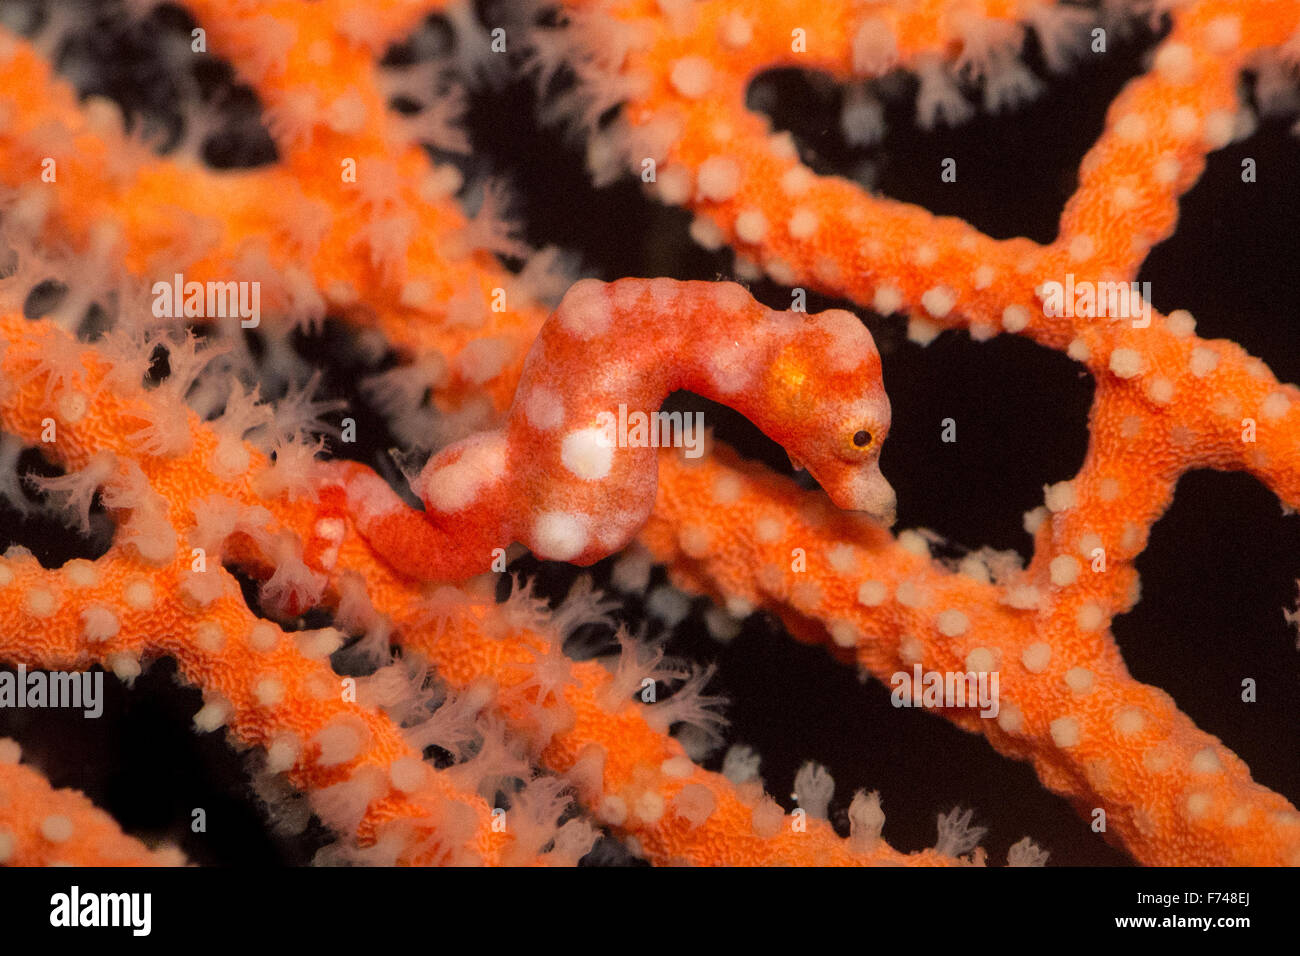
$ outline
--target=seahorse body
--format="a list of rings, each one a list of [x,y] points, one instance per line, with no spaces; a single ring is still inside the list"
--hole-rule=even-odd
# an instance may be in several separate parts
[[[357,472],[347,486],[355,522],[370,545],[402,573],[423,579],[460,580],[490,569],[493,552],[519,540],[541,557],[587,565],[625,546],[650,514],[657,491],[657,450],[651,447],[621,447],[609,423],[620,407],[652,414],[672,391],[686,389],[728,405],[748,417],[809,470],[839,507],[868,512],[886,524],[893,523],[895,497],[879,468],[879,450],[890,426],[890,405],[881,380],[881,362],[870,333],[854,315],[838,309],[816,314],[769,311],[737,284],[627,279],[608,284],[588,279],[575,284],[542,329],[531,350],[503,427],[459,441],[432,458],[411,485],[426,505],[424,515],[407,508],[377,476]]]

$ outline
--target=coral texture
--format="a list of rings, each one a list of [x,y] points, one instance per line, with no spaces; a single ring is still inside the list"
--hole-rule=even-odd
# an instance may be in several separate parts
[[[0,489],[25,529],[0,559],[0,663],[27,671],[108,673],[130,686],[162,657],[201,695],[193,730],[226,735],[278,829],[319,834],[319,863],[564,865],[633,856],[656,864],[969,865],[987,862],[970,812],[940,814],[934,847],[907,853],[890,845],[881,793],[860,790],[833,813],[834,786],[824,766],[801,766],[790,811],[765,790],[754,752],[734,745],[719,762],[728,705],[712,690],[713,669],[672,655],[580,574],[564,600],[546,601],[523,569],[606,563],[611,590],[638,596],[659,620],[680,621],[695,595],[720,641],[766,611],[790,633],[1032,767],[1043,787],[1066,798],[1097,835],[1147,865],[1300,865],[1300,813],[1163,692],[1130,674],[1113,627],[1142,597],[1136,563],[1183,476],[1199,468],[1248,473],[1289,509],[1300,508],[1300,392],[1232,340],[1201,338],[1188,310],[1157,311],[1137,279],[1150,251],[1174,233],[1180,205],[1213,154],[1252,132],[1241,76],[1272,80],[1281,110],[1300,49],[1300,2],[1272,0],[1060,4],[1050,0],[928,0],[912,3],[601,0],[471,6],[409,0],[188,0],[181,9],[151,3],[12,5],[0,32]],[[939,535],[894,526],[900,498],[880,460],[901,413],[890,401],[890,352],[857,315],[904,316],[915,345],[959,329],[978,343],[1013,335],[1069,357],[1095,383],[1082,465],[1025,517],[1032,557],[985,548],[952,559]],[[1112,101],[1050,242],[1003,238],[813,168],[792,137],[750,108],[758,76],[780,67],[810,70],[844,87],[841,132],[852,143],[881,139],[890,81],[916,85],[915,122],[928,130],[985,114],[1023,109],[1044,83],[1026,63],[1029,35],[1042,72],[1060,74],[1137,28],[1157,31],[1149,61]],[[658,203],[689,210],[689,236],[705,250],[733,250],[733,282],[574,275],[557,249],[534,250],[506,218],[510,192],[475,162],[466,104],[522,80],[583,153],[595,184],[636,179]],[[0,744],[0,863],[183,863],[183,853],[130,837],[80,793],[52,789],[7,740]],[[153,44],[148,60],[179,88],[183,126],[168,136],[137,95],[88,95],[107,67],[75,55],[96,23]],[[789,455],[794,476],[742,457],[702,430],[682,389],[740,414]],[[994,700],[930,698],[923,674],[989,679]],[[49,557],[50,516],[67,523],[74,556]],[[1010,865],[1043,864],[1048,854],[1026,837],[1005,854]],[[222,128],[244,95],[246,129]],[[770,279],[781,308],[758,298]],[[219,62],[235,80],[203,78]]]

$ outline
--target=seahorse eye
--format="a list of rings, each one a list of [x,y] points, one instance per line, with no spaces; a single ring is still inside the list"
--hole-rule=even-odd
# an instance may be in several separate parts
[[[872,439],[872,435],[867,430],[858,430],[853,437],[853,442],[856,447],[865,447],[871,443]]]

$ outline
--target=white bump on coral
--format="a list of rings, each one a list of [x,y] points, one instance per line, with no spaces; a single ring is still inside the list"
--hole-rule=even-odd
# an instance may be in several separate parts
[[[992,648],[978,647],[971,650],[965,660],[966,671],[977,673],[992,673],[996,668],[996,656]]]
[[[1260,412],[1263,419],[1274,420],[1284,417],[1290,406],[1290,400],[1284,392],[1273,392],[1264,399],[1260,406]]]
[[[200,733],[207,733],[212,732],[225,725],[233,714],[233,709],[227,701],[219,697],[213,697],[206,702],[194,716],[193,720],[196,731]]]
[[[742,242],[755,243],[762,242],[764,235],[767,235],[767,217],[756,209],[746,209],[736,217],[736,237]]]
[[[1024,330],[1029,322],[1029,313],[1024,307],[1017,305],[1009,305],[1002,312],[1002,325],[1005,330],[1012,333],[1018,333]]]
[[[57,596],[52,591],[43,587],[32,587],[24,595],[23,606],[29,615],[39,618],[47,618],[53,615],[57,610],[59,603]]]
[[[724,16],[719,25],[719,38],[724,45],[732,49],[741,49],[748,45],[753,39],[753,27],[749,20],[736,11]]]
[[[338,721],[325,727],[314,736],[313,741],[320,749],[319,763],[323,766],[332,766],[346,763],[352,760],[360,753],[365,742],[364,735],[361,729],[348,723]]]
[[[964,633],[968,630],[970,622],[966,614],[958,609],[948,609],[941,612],[936,619],[936,625],[941,634],[947,637],[955,637]]]
[[[220,624],[213,621],[207,621],[200,624],[196,630],[196,643],[200,649],[209,654],[215,654],[223,649],[225,641],[225,635]]]
[[[1210,374],[1217,368],[1219,359],[1218,353],[1207,346],[1199,346],[1194,348],[1189,362],[1189,369],[1195,377],[1204,377]]]
[[[737,162],[725,156],[713,156],[703,161],[698,169],[697,186],[701,199],[717,202],[724,202],[734,197],[739,189],[741,170]]]
[[[1071,555],[1059,555],[1050,562],[1049,571],[1051,582],[1057,586],[1067,586],[1073,583],[1077,579],[1080,569],[1079,562]]]
[[[88,642],[102,642],[110,640],[118,634],[120,626],[117,616],[112,610],[102,605],[91,605],[82,612],[81,617],[83,624],[83,635]]]
[[[1166,42],[1158,50],[1154,59],[1154,67],[1164,80],[1181,83],[1190,80],[1194,71],[1194,57],[1191,48],[1180,42]]]
[[[1056,746],[1063,748],[1069,748],[1077,745],[1082,737],[1078,719],[1067,716],[1052,721],[1049,726],[1049,732]]]
[[[872,306],[875,311],[882,315],[889,315],[900,310],[903,305],[903,296],[896,288],[886,285],[879,286],[873,295]]]
[[[1048,510],[1055,513],[1072,508],[1077,504],[1073,481],[1067,480],[1045,487],[1045,504]]]
[[[1043,673],[1051,662],[1052,650],[1050,645],[1044,642],[1034,642],[1023,649],[1021,656],[1021,661],[1026,670],[1033,674]]]
[[[1077,616],[1077,625],[1081,631],[1093,631],[1099,629],[1103,622],[1104,612],[1101,606],[1094,602],[1086,602],[1080,606]]]
[[[937,286],[929,289],[922,295],[921,304],[932,317],[942,318],[948,315],[956,303],[957,298],[955,292],[949,288],[942,286]]]
[[[1090,670],[1083,667],[1075,667],[1068,670],[1064,676],[1065,682],[1073,693],[1081,695],[1090,692],[1095,685],[1095,674]]]
[[[1137,113],[1128,113],[1121,117],[1115,124],[1114,129],[1117,136],[1130,142],[1137,142],[1145,139],[1149,132],[1149,124],[1145,117]]]
[[[789,198],[797,198],[805,193],[814,182],[815,176],[806,166],[796,165],[788,169],[782,176],[780,180],[780,186]]]
[[[1142,355],[1134,349],[1118,348],[1111,352],[1109,363],[1110,370],[1116,375],[1125,379],[1131,378],[1141,374],[1143,367]]]
[[[713,76],[713,68],[706,59],[696,56],[688,56],[677,61],[671,68],[670,81],[676,91],[683,96],[693,99],[701,98],[709,92]]]
[[[1145,719],[1141,710],[1135,707],[1129,707],[1118,712],[1114,718],[1114,725],[1117,732],[1123,735],[1132,735],[1141,731],[1145,726]]]
[[[787,226],[790,236],[797,240],[807,240],[815,234],[818,228],[818,219],[816,213],[806,208],[799,208],[791,215]]]
[[[284,699],[285,689],[282,682],[273,676],[264,676],[256,681],[252,689],[254,698],[258,705],[264,707],[273,707],[277,705]]]
[[[72,820],[64,815],[50,815],[43,818],[40,825],[40,831],[43,838],[50,842],[57,843],[65,842],[71,838],[74,832],[74,825]]]
[[[872,607],[882,604],[888,598],[888,590],[885,584],[877,580],[867,580],[859,588],[857,594],[857,601],[865,606]]]
[[[1204,36],[1207,45],[1213,53],[1226,54],[1233,52],[1241,43],[1241,20],[1239,16],[1226,14],[1214,18],[1204,27]]]
[[[1191,762],[1191,768],[1194,773],[1211,774],[1220,772],[1223,768],[1218,756],[1212,748],[1207,747],[1198,751],[1194,756]]]

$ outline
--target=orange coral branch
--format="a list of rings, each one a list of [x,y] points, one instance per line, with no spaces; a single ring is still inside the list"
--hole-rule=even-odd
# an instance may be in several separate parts
[[[570,662],[560,651],[566,633],[521,608],[503,621],[487,607],[444,589],[433,606],[378,594],[376,603],[386,608],[403,635],[403,647],[425,653],[452,686],[466,690],[489,680],[497,689],[498,711],[538,749],[541,764],[574,780],[581,800],[602,821],[654,862],[705,865],[941,865],[954,862],[935,850],[909,855],[894,852],[879,836],[884,817],[874,818],[864,794],[861,815],[852,813],[855,835],[841,840],[824,820],[788,816],[756,785],[735,786],[722,775],[705,771],[690,760],[680,743],[666,733],[674,698],[650,707],[630,700],[626,691],[640,689],[639,676],[650,670],[636,668],[634,644],[627,647],[618,668],[632,667],[618,677],[596,662]],[[433,613],[439,627],[419,626]]]
[[[310,149],[289,149],[285,163],[261,169],[215,172],[193,163],[153,157],[123,134],[115,110],[82,113],[68,84],[53,79],[50,68],[27,42],[6,37],[7,49],[0,59],[0,89],[36,91],[30,95],[1,97],[10,119],[0,132],[0,182],[19,191],[16,224],[112,261],[120,257],[131,274],[147,282],[168,281],[180,270],[188,281],[228,281],[233,273],[254,276],[265,287],[267,311],[303,323],[321,320],[327,307],[380,332],[395,346],[441,372],[431,383],[451,408],[484,391],[500,410],[508,404],[523,356],[545,313],[527,300],[517,279],[499,267],[488,253],[466,250],[460,238],[468,222],[447,193],[455,189],[455,170],[434,168],[417,145],[398,139],[385,118],[373,66],[357,74],[359,50],[324,71],[346,69],[342,84],[370,122],[362,130],[331,131],[328,114],[317,117]],[[34,182],[46,157],[56,160],[56,182]],[[345,162],[356,164],[352,182],[345,181]],[[321,155],[333,160],[322,170]]]
[[[135,839],[124,834],[113,819],[78,791],[52,788],[36,769],[19,763],[20,749],[12,740],[0,739],[0,864],[14,866],[72,865],[77,866],[183,866],[184,857],[175,849],[151,850]]]
[[[423,768],[387,719],[341,701],[339,680],[319,658],[339,643],[329,632],[291,637],[249,613],[223,569],[192,572],[185,545],[207,545],[215,562],[225,546],[202,531],[204,509],[218,506],[236,516],[228,532],[246,539],[267,538],[281,521],[310,541],[320,520],[310,497],[295,501],[257,496],[271,469],[262,455],[184,412],[187,448],[141,460],[150,490],[120,515],[123,529],[139,528],[151,507],[189,533],[159,549],[145,533],[134,546],[118,546],[94,563],[78,561],[49,572],[30,559],[0,560],[4,593],[12,598],[0,604],[0,634],[12,636],[13,644],[0,643],[0,657],[35,667],[82,667],[102,661],[127,678],[138,672],[141,655],[168,654],[209,699],[195,721],[204,731],[225,724],[238,739],[268,748],[272,762],[295,786],[313,793],[352,784],[366,813],[345,827],[364,845],[379,843],[397,826],[401,848],[388,850],[405,862],[454,861],[463,857],[454,840],[478,817],[472,851],[486,861],[502,855],[501,838],[487,829],[486,806],[457,792],[449,776]],[[645,853],[663,862],[946,862],[940,854],[898,855],[878,839],[878,825],[849,845],[821,821],[788,819],[761,790],[748,795],[749,807],[725,779],[694,767],[676,741],[651,726],[608,689],[612,678],[596,664],[567,664],[565,703],[576,723],[548,745],[534,727],[542,702],[508,694],[529,678],[526,665],[538,654],[557,654],[546,639],[479,610],[457,616],[452,636],[436,636],[420,619],[420,592],[385,567],[354,534],[333,535],[331,574],[365,572],[370,599],[402,625],[404,646],[427,654],[451,686],[463,689],[484,677],[501,683],[500,710],[514,728],[538,740],[544,766],[588,781],[582,794],[607,822],[640,841]],[[138,387],[104,388],[112,368],[92,350],[73,347],[65,373],[52,388],[39,356],[67,352],[67,334],[47,324],[0,319],[5,340],[14,343],[3,357],[6,377],[24,384],[0,403],[0,425],[29,441],[38,441],[48,410],[60,417],[59,438],[46,449],[69,468],[87,467],[107,455],[131,458],[134,429],[161,416],[160,403]],[[229,552],[266,577],[272,573],[255,542],[239,545],[232,537]],[[348,754],[350,728],[363,735]],[[585,757],[586,772],[575,772],[578,756]],[[96,480],[112,486],[111,474]]]
[[[304,632],[291,637],[269,622],[256,620],[243,604],[233,580],[227,579],[220,596],[197,608],[181,585],[175,567],[165,574],[114,551],[94,563],[76,561],[57,570],[44,570],[33,560],[0,559],[0,579],[15,601],[7,601],[0,623],[3,659],[43,669],[78,669],[101,662],[128,681],[139,672],[141,655],[167,655],[176,659],[182,676],[204,688],[206,703],[194,720],[200,733],[226,726],[239,741],[268,748],[274,769],[284,770],[295,787],[316,794],[316,810],[330,825],[368,845],[400,832],[393,856],[407,863],[458,861],[473,855],[488,861],[500,853],[501,838],[490,832],[488,806],[457,791],[445,775],[430,771],[411,779],[407,764],[419,766],[418,756],[386,717],[346,703],[337,677],[320,658],[338,645],[328,632]],[[400,790],[391,779],[405,771]],[[226,577],[220,569],[205,573]]]
[[[300,788],[317,792],[328,809],[327,789],[365,811],[333,821],[368,846],[399,822],[404,828],[396,855],[408,862],[459,860],[466,851],[486,860],[497,857],[504,838],[490,829],[490,809],[481,798],[460,793],[447,776],[425,768],[390,718],[347,701],[339,679],[322,659],[340,645],[337,632],[303,633],[292,639],[273,624],[254,617],[225,570],[205,567],[207,548],[218,561],[225,537],[268,538],[276,526],[267,510],[255,508],[254,476],[268,471],[268,463],[240,441],[200,426],[192,412],[184,413],[187,446],[182,453],[146,457],[134,470],[116,465],[116,457],[131,460],[133,425],[157,420],[161,408],[138,385],[111,392],[103,387],[109,368],[92,350],[73,351],[69,381],[56,388],[45,406],[49,374],[30,375],[31,364],[67,344],[67,334],[47,324],[0,318],[8,349],[2,360],[5,380],[27,382],[0,400],[0,425],[27,441],[39,442],[46,412],[58,409],[59,437],[46,448],[73,470],[108,460],[110,465],[93,483],[125,484],[114,493],[131,544],[117,545],[95,563],[77,562],[49,572],[30,559],[0,559],[0,582],[9,598],[0,605],[2,658],[31,666],[82,668],[98,660],[128,679],[139,672],[141,655],[165,654],[176,658],[183,676],[204,688],[209,701],[195,722],[204,731],[226,725],[238,739],[272,749],[272,764]],[[201,530],[203,504],[232,516],[213,544]],[[315,515],[315,507],[305,500],[277,508],[290,521]],[[449,833],[447,846],[439,843],[439,830]],[[137,473],[145,484],[131,487]]]
[[[1000,673],[1000,713],[985,720],[974,709],[944,710],[944,715],[966,729],[983,733],[998,751],[1032,762],[1046,786],[1068,796],[1081,810],[1106,809],[1109,828],[1139,860],[1154,865],[1275,865],[1300,863],[1300,815],[1285,799],[1252,782],[1243,762],[1181,714],[1168,696],[1129,677],[1097,606],[1069,598],[1068,584],[1044,582],[1034,570],[990,569],[977,562],[958,574],[940,569],[917,535],[895,539],[871,525],[828,509],[816,494],[794,492],[787,482],[720,451],[710,460],[686,464],[665,451],[659,465],[665,477],[656,509],[641,537],[658,559],[670,564],[680,585],[709,593],[741,611],[762,607],[778,612],[794,636],[828,647],[885,682],[919,664],[929,671]],[[726,529],[728,546],[704,551],[685,547],[700,531],[715,535]],[[807,572],[792,571],[790,550],[795,545],[807,551]],[[1039,589],[1058,598],[1039,604]]]

